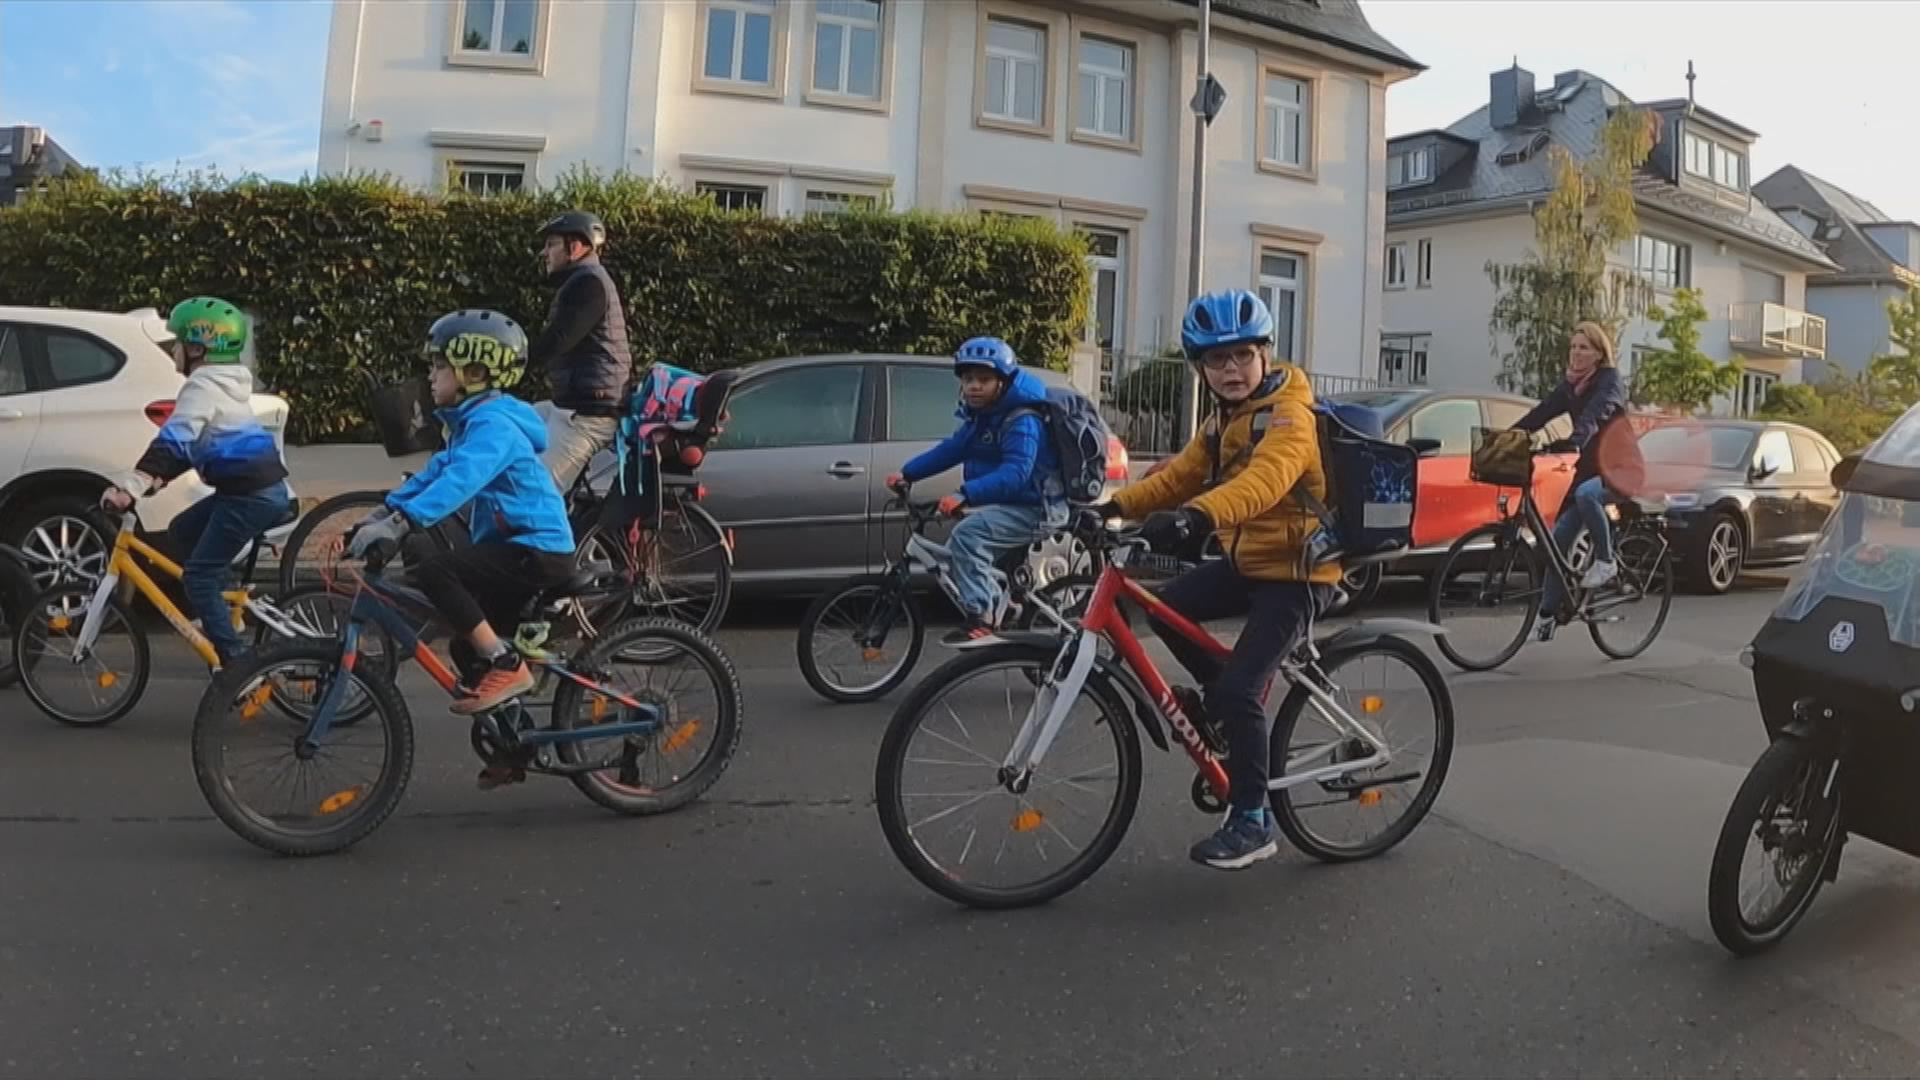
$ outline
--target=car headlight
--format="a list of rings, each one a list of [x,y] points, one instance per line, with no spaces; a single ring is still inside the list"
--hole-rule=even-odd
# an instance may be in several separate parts
[[[1682,493],[1678,494],[1672,494],[1667,497],[1668,506],[1672,509],[1683,510],[1697,508],[1701,502],[1700,496],[1696,493]]]

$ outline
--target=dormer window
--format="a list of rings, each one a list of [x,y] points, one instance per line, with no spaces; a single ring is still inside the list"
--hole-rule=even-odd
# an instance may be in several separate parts
[[[1388,160],[1387,185],[1389,189],[1429,182],[1433,177],[1433,150],[1430,146],[1391,155]]]
[[[1687,173],[1733,191],[1746,191],[1747,161],[1744,152],[1698,134],[1689,133],[1685,137],[1685,169]]]

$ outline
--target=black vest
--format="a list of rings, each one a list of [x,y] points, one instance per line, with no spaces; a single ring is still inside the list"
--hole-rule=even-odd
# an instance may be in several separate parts
[[[597,258],[590,257],[577,262],[562,281],[551,317],[558,317],[559,296],[564,295],[566,285],[582,274],[599,278],[606,296],[605,314],[598,325],[570,351],[549,361],[549,373],[553,403],[557,408],[594,415],[616,415],[624,405],[632,370],[624,312],[614,281]]]

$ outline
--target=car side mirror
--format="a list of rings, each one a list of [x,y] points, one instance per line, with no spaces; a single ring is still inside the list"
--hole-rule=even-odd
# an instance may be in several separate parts
[[[1414,449],[1419,456],[1426,457],[1436,454],[1442,447],[1441,440],[1429,438],[1410,438],[1404,443],[1410,448]]]
[[[1830,474],[1830,483],[1837,489],[1845,489],[1861,460],[1861,455],[1855,454],[1844,458],[1834,466]]]
[[[1776,460],[1770,455],[1763,455],[1752,470],[1751,475],[1753,480],[1764,480],[1779,472],[1779,466]]]

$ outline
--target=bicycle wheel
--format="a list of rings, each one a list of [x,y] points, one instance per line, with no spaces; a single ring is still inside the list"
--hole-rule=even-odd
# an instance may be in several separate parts
[[[1762,753],[1737,792],[1721,830],[1711,864],[1707,899],[1711,927],[1721,944],[1736,955],[1752,955],[1778,944],[1805,914],[1826,877],[1843,824],[1841,780],[1838,761],[1799,739],[1777,739]],[[1757,873],[1749,873],[1749,855],[1759,854]]]
[[[874,702],[893,690],[911,674],[924,645],[924,618],[905,585],[886,574],[856,577],[834,591],[814,599],[803,617],[795,642],[800,669],[808,685],[823,698],[840,703]]]
[[[192,734],[192,757],[196,781],[213,812],[229,829],[256,846],[284,855],[312,856],[345,850],[371,834],[398,807],[410,777],[414,752],[413,726],[404,701],[392,681],[341,671],[339,645],[330,642],[292,641],[280,644],[217,676],[200,702]],[[312,714],[332,681],[340,676],[353,680],[344,693],[371,702],[372,722],[334,726],[313,752],[300,750]]]
[[[644,619],[627,622],[606,632],[569,664],[572,671],[660,710],[665,717],[663,727],[652,734],[558,744],[558,759],[569,767],[603,760],[607,767],[571,776],[575,785],[597,804],[623,814],[654,815],[681,808],[712,787],[729,766],[740,740],[744,706],[738,678],[728,656],[705,633],[671,620]],[[561,680],[552,708],[553,724],[562,731],[621,721],[621,705],[570,680]],[[636,751],[630,762],[621,761],[626,748]]]
[[[4,553],[0,553],[0,639],[6,646],[0,649],[0,688],[8,687],[18,681],[18,670],[12,645],[17,630],[25,616],[38,589],[31,573],[22,565]]]
[[[1650,646],[1664,625],[1670,609],[1674,587],[1670,550],[1662,538],[1649,533],[1630,533],[1620,539],[1615,555],[1618,576],[1589,599],[1589,633],[1597,647],[1610,658],[1624,660],[1638,655]]]
[[[589,606],[584,615],[598,626],[609,626],[630,616],[667,618],[713,634],[724,619],[731,593],[731,564],[721,529],[704,510],[669,497],[658,528],[644,530],[637,548],[595,524],[578,541],[578,566],[600,561],[623,571],[632,588],[609,602]]]
[[[353,603],[352,596],[333,591],[322,585],[303,586],[269,602],[276,613],[296,629],[292,636],[283,636],[263,621],[255,628],[254,649],[263,650],[283,641],[298,640],[338,643],[343,639]],[[357,667],[368,679],[393,680],[398,667],[395,644],[378,623],[362,622],[357,649]],[[372,701],[349,690],[343,700],[335,722],[344,725],[358,722],[373,712]],[[297,707],[293,701],[287,701],[288,708]]]
[[[1330,696],[1350,720],[1364,725],[1389,748],[1391,759],[1373,768],[1270,792],[1270,802],[1281,830],[1299,850],[1325,862],[1347,862],[1375,857],[1402,841],[1428,813],[1448,773],[1453,748],[1454,724],[1451,698],[1439,669],[1419,647],[1401,638],[1385,637],[1325,654],[1317,666]],[[1270,739],[1270,758],[1293,773],[1371,756],[1373,746],[1341,729],[1325,706],[1296,684],[1283,703]]]
[[[1099,673],[1091,676],[1029,786],[1017,794],[999,779],[1002,763],[1057,659],[1054,649],[1009,644],[968,651],[931,674],[897,710],[882,741],[876,767],[876,792],[881,828],[894,855],[925,887],[955,902],[978,908],[1003,909],[1040,904],[1065,894],[1092,875],[1115,852],[1136,810],[1141,782],[1140,742],[1123,698]]]
[[[351,527],[370,514],[382,508],[387,492],[367,490],[346,493],[326,499],[302,516],[289,535],[282,551],[277,587],[282,594],[290,594],[300,587],[322,585],[325,578],[335,567],[331,549],[334,542],[343,539]],[[342,555],[338,562],[343,565],[357,565]]]
[[[1540,552],[1507,525],[1490,524],[1471,531],[1454,542],[1434,576],[1429,599],[1430,620],[1448,630],[1436,639],[1440,651],[1455,665],[1470,672],[1494,669],[1512,658],[1520,649],[1541,603],[1546,570]]]
[[[76,661],[74,648],[99,585],[75,583],[51,589],[32,600],[14,636],[13,651],[20,680],[30,699],[52,719],[71,726],[96,727],[108,725],[127,715],[139,702],[151,674],[150,650],[146,634],[122,603],[108,596],[99,618],[99,631],[90,649]]]

